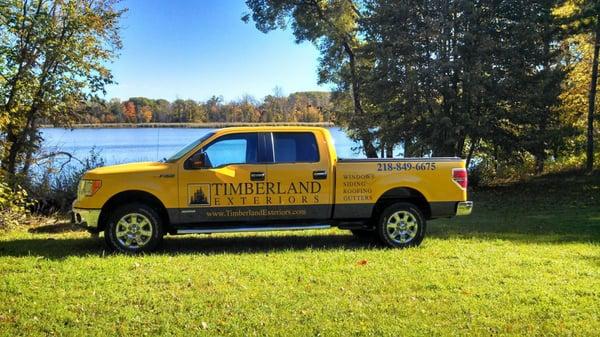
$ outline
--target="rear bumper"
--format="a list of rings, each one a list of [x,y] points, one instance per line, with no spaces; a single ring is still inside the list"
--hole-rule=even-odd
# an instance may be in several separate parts
[[[466,215],[470,215],[472,211],[473,206],[473,202],[471,201],[465,201],[463,202],[458,202],[456,210],[456,215],[459,216]]]
[[[90,230],[96,230],[98,227],[98,222],[100,214],[101,209],[89,209],[73,208],[73,217],[74,223],[80,226],[85,227]]]

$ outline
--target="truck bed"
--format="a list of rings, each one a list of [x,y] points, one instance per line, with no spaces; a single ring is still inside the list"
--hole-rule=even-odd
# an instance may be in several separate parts
[[[460,201],[466,201],[467,196],[466,191],[453,180],[453,169],[465,169],[465,160],[455,157],[434,157],[434,158],[338,159],[336,166],[336,185],[334,218],[338,219],[353,218],[370,218],[377,203],[385,202],[385,199],[392,199],[400,197],[413,199],[428,205],[429,213],[428,218],[451,216],[456,213],[456,204]]]

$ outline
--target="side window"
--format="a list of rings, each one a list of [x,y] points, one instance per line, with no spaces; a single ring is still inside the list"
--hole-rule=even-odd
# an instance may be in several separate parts
[[[256,133],[241,133],[222,136],[211,143],[203,149],[207,156],[207,167],[216,167],[231,164],[257,163],[258,137]]]
[[[278,163],[289,162],[319,162],[319,157],[318,148],[314,134],[307,132],[292,132],[288,133],[278,132],[273,134],[274,157],[274,162]]]

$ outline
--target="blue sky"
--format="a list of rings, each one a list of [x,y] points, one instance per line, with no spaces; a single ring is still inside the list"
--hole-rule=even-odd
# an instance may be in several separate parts
[[[129,9],[122,21],[122,35],[124,46],[118,59],[110,66],[118,84],[108,86],[106,98],[117,97],[123,99],[135,96],[173,100],[177,98],[203,100],[213,95],[221,95],[227,100],[234,100],[247,93],[261,99],[266,95],[272,93],[275,86],[281,87],[286,95],[295,91],[327,90],[326,86],[317,86],[318,51],[311,43],[295,44],[292,32],[279,30],[264,34],[256,29],[252,22],[245,24],[239,18],[248,11],[243,0],[187,0],[168,1],[156,0],[124,0],[121,4]]]

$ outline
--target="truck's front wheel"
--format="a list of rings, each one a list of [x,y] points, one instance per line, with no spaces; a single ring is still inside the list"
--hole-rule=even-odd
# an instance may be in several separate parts
[[[154,209],[144,204],[136,203],[132,203],[118,208],[110,214],[108,223],[105,229],[105,240],[109,247],[118,251],[128,253],[138,253],[151,251],[157,247],[161,241],[163,236],[162,221]]]
[[[398,202],[387,207],[381,214],[376,228],[379,238],[386,246],[393,247],[402,248],[414,246],[418,246],[422,241],[425,235],[426,223],[424,218],[421,212],[414,204],[402,202]]]

